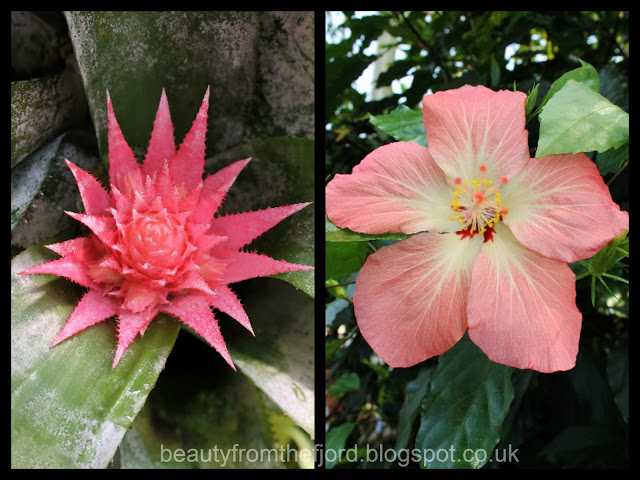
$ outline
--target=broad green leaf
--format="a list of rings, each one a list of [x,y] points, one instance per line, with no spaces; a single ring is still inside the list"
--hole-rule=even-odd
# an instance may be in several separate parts
[[[207,159],[206,168],[211,174],[234,162],[248,158],[253,158],[239,175],[222,206],[222,212],[228,213],[253,210],[314,201],[314,141],[298,138],[269,138],[246,143],[227,150]],[[250,244],[248,248],[273,257],[295,263],[313,266],[315,258],[314,215],[313,203],[283,221]],[[302,271],[275,275],[301,289],[310,296],[314,296],[314,271]]]
[[[603,153],[597,153],[595,161],[602,176],[619,171],[623,165],[629,158],[629,143],[627,142],[617,148],[611,148]]]
[[[501,425],[508,412],[514,395],[511,380],[512,368],[490,361],[484,353],[465,336],[456,345],[444,354],[440,356],[438,366],[432,377],[430,390],[422,405],[420,426],[416,439],[416,447],[425,452],[434,452],[434,455],[425,455],[422,460],[422,466],[428,468],[479,468],[488,461],[495,446],[501,440]]]
[[[142,410],[123,439],[120,450],[120,468],[282,468],[278,450],[274,448],[273,439],[259,392],[249,379],[233,371],[217,358],[214,350],[197,355],[199,362],[196,368],[186,362],[194,359],[192,355],[174,365],[170,361]],[[180,339],[176,347],[176,357],[178,356]]]
[[[429,366],[421,369],[415,379],[408,382],[405,387],[405,395],[403,404],[400,409],[398,416],[398,424],[396,432],[396,440],[395,449],[398,451],[405,449],[408,445],[413,424],[420,411],[420,406],[423,399],[428,394],[432,376],[435,370],[435,366]]]
[[[326,279],[339,279],[353,272],[358,272],[366,260],[368,247],[366,242],[327,242],[325,251],[326,257],[326,268],[325,273]]]
[[[399,141],[414,141],[420,145],[427,147],[427,138],[421,110],[414,110],[404,105],[400,105],[387,115],[369,116],[371,123],[379,129]]]
[[[378,234],[365,234],[356,232],[346,229],[340,229],[331,222],[325,214],[325,240],[328,242],[366,242],[379,239],[400,240],[408,237],[409,235],[400,233]]]
[[[358,375],[354,372],[349,372],[343,374],[335,380],[335,381],[328,390],[328,394],[329,393],[333,395],[340,396],[344,394],[352,391],[356,391],[360,389],[360,380]]]
[[[210,86],[210,105],[206,145],[218,151],[240,142],[250,115],[255,91],[255,76],[257,72],[257,49],[260,19],[259,12],[115,12],[78,11],[65,13],[80,73],[82,77],[94,124],[102,158],[107,154],[106,130],[107,126],[106,105],[106,91],[110,94],[119,124],[129,145],[138,154],[146,151],[162,89],[166,89],[175,130],[176,142],[180,143],[191,126],[206,90]]]
[[[541,104],[543,108],[547,103],[569,80],[573,80],[582,84],[595,92],[598,91],[600,84],[599,76],[595,68],[587,62],[580,60],[581,66],[564,74],[552,83]]]
[[[541,157],[552,154],[575,153],[593,151],[604,152],[611,148],[617,148],[629,141],[629,115],[620,108],[610,102],[605,98],[584,85],[573,80],[569,80],[549,101],[540,115],[540,133],[536,157]]]
[[[21,161],[29,154],[46,142],[51,140],[76,124],[83,121],[87,111],[87,105],[83,93],[81,84],[72,68],[68,68],[63,73],[34,79],[15,82],[11,82],[11,165],[13,166]]]
[[[11,231],[17,225],[26,213],[36,196],[40,191],[43,183],[49,173],[49,169],[51,162],[55,157],[63,136],[58,136],[57,138],[33,153],[25,160],[11,170]]]
[[[41,242],[68,228],[79,228],[79,223],[68,215],[64,211],[81,212],[83,207],[78,192],[76,181],[64,160],[67,159],[84,170],[96,175],[95,167],[99,165],[99,159],[95,150],[95,137],[91,134],[83,132],[66,132],[43,149],[39,150],[12,169],[12,213],[15,194],[18,204],[27,200],[29,195],[34,194],[32,203],[22,215],[23,220],[12,229],[11,244],[24,249]],[[31,160],[36,154],[40,160]],[[27,206],[23,202],[23,208]]]
[[[613,348],[609,353],[607,357],[607,370],[609,382],[612,392],[614,396],[614,400],[625,422],[628,422],[629,416],[629,335],[626,331],[616,342]]]
[[[41,247],[31,247],[13,259],[11,271],[11,463],[13,468],[66,468],[83,467],[104,468],[109,464],[122,438],[145,402],[165,364],[178,332],[178,322],[167,316],[159,316],[150,324],[143,338],[137,337],[114,370],[112,365],[116,347],[115,325],[112,321],[100,322],[51,349],[51,344],[75,307],[81,293],[68,281],[52,275],[16,275],[21,271],[54,258],[55,254]]]
[[[627,459],[628,447],[624,431],[614,425],[595,425],[572,425],[563,430],[549,443],[541,450],[540,455],[553,464],[566,468],[597,468],[618,467]]]
[[[106,91],[109,91],[119,123],[126,139],[137,154],[145,153],[163,86],[168,97],[177,143],[181,142],[193,122],[206,90],[210,86],[210,101],[207,137],[208,153],[213,154],[252,139],[277,136],[302,136],[312,139],[314,121],[313,12],[207,11],[133,11],[103,12],[64,12],[98,137],[101,156],[106,156]]]
[[[236,335],[227,336],[232,320],[228,319],[222,324],[223,332],[231,356],[238,370],[248,377],[277,405],[301,427],[313,437],[314,431],[314,307],[313,300],[290,285],[270,279],[253,279],[238,285],[239,294],[254,330],[255,337],[243,329]]]
[[[347,439],[355,427],[355,424],[348,422],[332,428],[327,432],[326,439],[326,447],[324,452],[325,460],[325,465],[327,469],[331,469],[345,456],[345,445]]]

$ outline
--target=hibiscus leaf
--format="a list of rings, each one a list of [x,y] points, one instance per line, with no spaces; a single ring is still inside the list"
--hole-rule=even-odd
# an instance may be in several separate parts
[[[352,231],[348,229],[341,229],[336,226],[325,216],[325,240],[328,242],[367,242],[373,240],[401,240],[410,236],[402,233],[374,234],[365,234]]]
[[[93,326],[53,348],[51,344],[73,310],[81,293],[69,281],[50,275],[16,275],[20,271],[54,258],[55,254],[38,245],[24,251],[12,260],[11,303],[11,462],[13,467],[24,468],[45,467],[90,467],[103,468],[108,466],[120,442],[154,385],[177,336],[178,323],[165,316],[155,318],[143,337],[136,339],[117,367],[112,369],[116,341],[114,337],[115,325],[110,320]]]
[[[547,104],[547,103],[569,80],[573,80],[582,83],[595,92],[598,91],[600,84],[599,76],[595,68],[587,62],[580,60],[581,66],[575,69],[568,71],[552,83],[547,93],[543,99],[539,108],[538,111]]]
[[[370,122],[380,130],[399,141],[414,141],[420,145],[427,147],[427,141],[426,132],[422,117],[422,112],[419,110],[414,110],[404,105],[400,105],[388,114],[384,115],[370,116]]]
[[[627,331],[617,340],[614,346],[607,356],[607,371],[609,383],[612,392],[614,396],[614,400],[625,422],[628,422],[629,414],[629,336]]]
[[[358,272],[366,260],[368,248],[366,242],[326,242],[326,269],[325,273],[326,279],[339,279],[353,272]]]
[[[629,115],[620,108],[586,86],[573,80],[569,80],[549,101],[540,115],[540,134],[536,154],[538,158],[551,154],[574,153],[593,151],[604,152],[612,148],[617,148],[629,141]]]
[[[355,423],[348,422],[332,428],[327,432],[326,439],[325,460],[327,469],[332,469],[343,457],[345,453],[345,445],[348,438],[355,426]]]
[[[426,468],[479,468],[490,459],[493,449],[500,440],[502,423],[507,414],[514,395],[511,379],[513,368],[492,362],[465,335],[456,345],[440,357],[438,366],[432,378],[430,390],[422,404],[420,427],[416,439],[416,447],[425,453],[422,459],[422,466]]]
[[[273,438],[265,414],[264,403],[257,388],[247,378],[232,371],[206,345],[193,345],[180,339],[176,346],[176,356],[172,357],[145,405],[124,437],[120,449],[120,468],[282,468],[277,451],[273,447]],[[179,349],[188,345],[191,355],[195,349],[200,362],[196,370],[190,362],[193,356],[179,360]],[[208,369],[216,370],[216,375],[202,375]],[[247,449],[242,453],[238,447]]]
[[[347,372],[349,373],[344,373],[338,378],[335,381],[328,390],[328,393],[339,397],[349,392],[356,391],[360,389],[360,379],[357,373],[353,372]]]
[[[270,138],[253,141],[236,146],[207,159],[206,170],[214,172],[236,161],[248,158],[253,158],[242,171],[230,189],[221,209],[224,214],[314,201],[314,142],[308,139],[296,138]],[[254,241],[247,248],[280,260],[313,266],[314,262],[314,205],[311,204],[289,217]],[[286,281],[301,289],[310,296],[314,296],[314,271],[299,271],[275,275],[276,277]]]
[[[428,393],[435,367],[433,365],[421,369],[415,379],[407,382],[405,389],[405,395],[403,404],[399,411],[397,428],[395,449],[398,452],[406,448],[408,444],[413,424],[420,411],[420,406],[423,399]]]

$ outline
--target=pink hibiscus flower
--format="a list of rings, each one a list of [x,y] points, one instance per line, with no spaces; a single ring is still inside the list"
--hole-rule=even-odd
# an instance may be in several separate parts
[[[594,163],[584,154],[551,155],[540,159],[530,158],[525,120],[525,93],[505,91],[495,92],[483,87],[464,87],[423,97],[423,116],[430,148],[407,142],[392,143],[374,150],[348,175],[337,175],[327,186],[327,216],[337,226],[368,234],[397,233],[416,234],[383,248],[369,257],[357,277],[354,301],[355,315],[362,335],[376,353],[392,367],[408,367],[449,350],[468,330],[469,337],[491,360],[517,368],[551,372],[575,367],[582,317],[575,304],[575,276],[566,263],[591,257],[628,227],[628,215],[615,204]]]
[[[228,285],[252,278],[299,270],[312,270],[309,266],[294,264],[243,250],[246,245],[281,221],[309,204],[304,203],[224,216],[214,216],[236,178],[250,159],[238,161],[203,179],[209,95],[208,89],[192,127],[177,152],[167,98],[163,90],[148,149],[143,163],[139,164],[125,139],[117,122],[110,99],[107,94],[110,192],[106,191],[94,177],[67,161],[78,185],[86,213],[65,212],[91,229],[91,235],[47,246],[63,257],[27,270],[23,274],[53,274],[67,278],[85,287],[87,291],[54,341],[52,347],[88,327],[112,317],[116,316],[118,339],[113,368],[138,334],[142,335],[155,316],[162,312],[173,315],[197,332],[217,350],[231,367],[235,368],[211,308],[215,308],[231,316],[252,333],[252,327],[240,301]]]

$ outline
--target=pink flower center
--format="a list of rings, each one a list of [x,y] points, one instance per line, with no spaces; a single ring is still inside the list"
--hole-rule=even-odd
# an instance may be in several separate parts
[[[486,168],[483,164],[480,168],[480,176],[476,179],[467,179],[455,178],[456,187],[453,193],[451,208],[455,213],[452,218],[460,224],[460,230],[456,232],[462,239],[471,238],[477,234],[484,234],[485,242],[492,239],[495,223],[508,213],[508,209],[502,205],[499,189],[499,185],[494,185],[493,181],[485,178]],[[500,184],[507,184],[507,177],[501,177]]]

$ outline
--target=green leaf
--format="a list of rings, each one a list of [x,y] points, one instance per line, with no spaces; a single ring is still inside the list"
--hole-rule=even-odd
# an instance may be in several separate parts
[[[591,259],[588,264],[588,272],[595,277],[602,275],[611,269],[621,260],[629,256],[628,249],[628,245],[629,241],[627,237],[627,231],[625,231],[613,239],[595,255]]]
[[[341,375],[331,386],[327,392],[333,395],[340,396],[352,391],[356,391],[360,389],[360,380],[358,375],[354,372],[349,372]]]
[[[355,423],[348,422],[332,428],[328,431],[326,436],[325,463],[327,469],[331,469],[344,457],[345,451],[345,445],[348,438],[355,426]]]
[[[495,55],[491,55],[490,60],[490,84],[492,88],[496,88],[499,84],[501,75],[501,68],[496,59]]]
[[[60,468],[81,467],[104,468],[109,464],[123,436],[142,407],[164,366],[178,332],[178,322],[165,315],[158,316],[149,326],[143,338],[136,338],[115,369],[111,369],[116,347],[115,325],[112,321],[100,322],[51,349],[51,344],[77,304],[80,292],[68,281],[52,275],[16,275],[21,271],[54,258],[55,254],[41,247],[31,247],[12,260],[11,294],[11,463],[13,468]]]
[[[529,94],[525,103],[525,108],[526,124],[538,113],[534,113],[534,111],[540,84],[536,84],[533,88],[530,94]]]
[[[34,152],[25,160],[11,170],[11,231],[17,225],[26,213],[36,196],[40,192],[43,183],[49,173],[49,169],[51,162],[55,157],[61,142],[63,136],[61,135],[46,145]]]
[[[401,451],[407,447],[414,422],[420,411],[420,406],[423,399],[428,394],[432,376],[435,370],[435,366],[429,366],[421,369],[414,380],[407,382],[405,389],[405,395],[403,404],[400,409],[398,416],[398,424],[396,432],[396,441],[395,448],[397,452]]]
[[[206,166],[207,171],[213,173],[234,162],[248,158],[253,158],[239,175],[230,190],[222,206],[222,213],[228,213],[262,209],[305,202],[312,202],[314,198],[314,141],[298,138],[268,138],[245,143],[227,150],[207,159]],[[314,215],[314,205],[311,204],[283,221],[250,244],[247,248],[251,250],[293,263],[313,266],[315,258]],[[301,271],[275,275],[300,289],[313,298],[315,289],[314,278],[314,271]]]
[[[325,309],[325,326],[330,327],[338,314],[349,307],[350,302],[342,298],[338,298],[327,305]]]
[[[595,161],[602,176],[619,171],[622,167],[625,161],[629,160],[629,143],[627,142],[617,148],[613,148],[601,153],[597,153]]]
[[[368,247],[366,242],[326,242],[326,279],[339,279],[353,272],[358,272],[366,260]]]
[[[276,404],[301,427],[313,437],[314,431],[314,306],[313,300],[290,285],[270,279],[255,279],[244,282],[238,290],[255,333],[255,337],[243,329],[237,336],[225,336],[230,354],[238,370],[248,377]],[[234,321],[229,319],[225,326]]]
[[[249,379],[230,369],[216,358],[217,353],[211,350],[211,355],[198,355],[199,363],[196,369],[184,361],[176,367],[168,364],[146,404],[123,439],[120,450],[120,468],[282,468],[278,451],[273,444],[273,439],[259,392]]]
[[[328,242],[366,242],[379,239],[386,240],[401,240],[410,236],[411,235],[400,233],[376,234],[365,234],[356,232],[346,229],[341,229],[336,226],[325,215],[325,240]]]
[[[557,435],[540,452],[541,456],[553,464],[567,468],[598,468],[617,467],[626,460],[626,456],[628,452],[628,444],[625,438],[624,432],[614,425],[572,425],[563,430]]]
[[[29,154],[46,142],[51,140],[66,130],[83,121],[87,111],[87,106],[80,81],[72,68],[67,68],[63,73],[39,78],[11,83],[11,165],[13,166],[21,161]]]
[[[539,141],[536,153],[537,158],[552,154],[573,153],[592,151],[604,152],[611,148],[618,148],[629,140],[629,114],[586,86],[573,80],[569,80],[549,101],[540,115],[540,132]]]
[[[431,382],[431,388],[422,405],[420,428],[416,437],[416,447],[423,452],[434,452],[433,456],[425,454],[422,460],[422,466],[428,468],[479,468],[488,461],[496,444],[500,441],[502,423],[507,414],[514,395],[511,379],[513,368],[490,361],[482,351],[465,335],[456,345],[440,357],[437,369],[433,375]]]
[[[613,348],[609,353],[607,357],[607,371],[610,387],[614,396],[614,400],[625,422],[628,422],[629,416],[629,336],[627,331],[617,340]]]
[[[598,91],[600,84],[598,73],[594,67],[588,63],[580,60],[581,66],[564,74],[552,83],[541,104],[540,108],[544,107],[547,103],[569,80],[573,80],[582,84],[595,92]]]
[[[421,110],[414,110],[404,105],[400,105],[387,115],[369,116],[371,123],[379,129],[399,141],[413,141],[423,146],[428,147],[425,127],[423,121]]]

